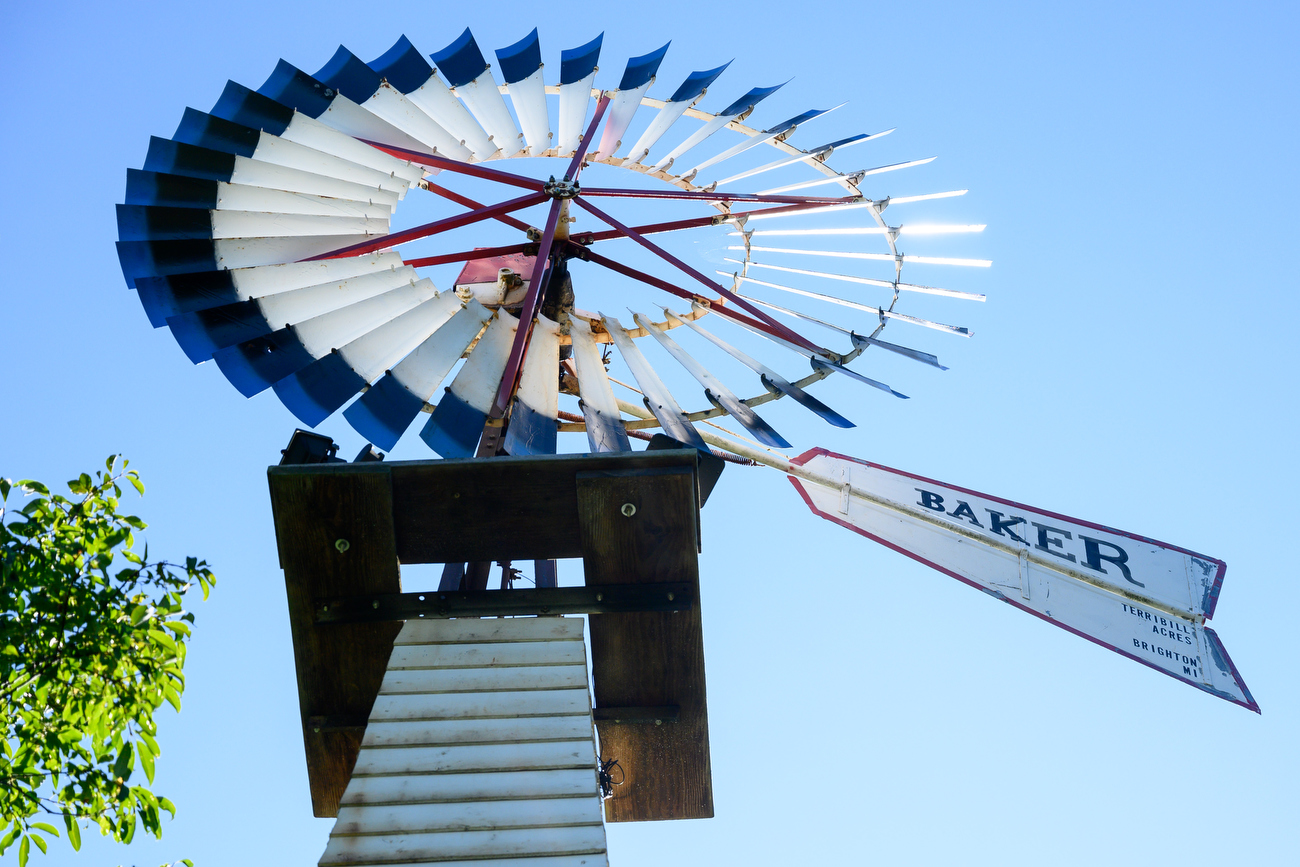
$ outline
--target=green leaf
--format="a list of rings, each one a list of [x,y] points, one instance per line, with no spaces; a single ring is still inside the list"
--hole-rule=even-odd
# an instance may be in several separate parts
[[[139,754],[140,762],[143,770],[149,783],[153,784],[154,780],[155,766],[155,756],[147,749],[140,749]]]
[[[113,771],[115,776],[123,780],[127,780],[131,775],[134,765],[134,761],[133,750],[131,742],[125,742],[113,766]]]
[[[41,836],[31,833],[30,838],[40,849],[42,853],[48,853],[47,842]]]
[[[69,841],[75,851],[79,851],[81,846],[81,840],[80,829],[76,819],[70,814],[64,813],[64,818],[66,829],[67,827]]]
[[[60,836],[56,828],[51,824],[43,822],[31,822],[31,827],[44,831],[56,837]]]
[[[174,632],[181,635],[190,636],[192,633],[189,625],[181,621],[166,621],[163,625]]]
[[[169,812],[174,820],[176,813],[176,807],[170,800],[164,797],[158,799],[160,808]]]
[[[145,488],[135,471],[129,471],[125,477],[130,484],[134,487],[140,496],[143,496],[145,492]]]
[[[24,836],[20,845],[18,855],[18,859],[19,867],[26,867],[30,852],[30,837]]]
[[[21,480],[17,483],[27,494],[36,493],[48,496],[50,492],[48,488],[41,482],[33,480]]]
[[[157,757],[161,752],[159,744],[154,737],[147,732],[141,731],[138,736],[144,743],[148,752]],[[142,756],[144,751],[141,751]]]
[[[0,840],[0,856],[2,856],[5,852],[13,843],[17,838],[21,832],[21,827],[16,820],[13,827],[13,829]]]
[[[0,500],[7,500],[8,493],[11,490],[12,484],[11,480],[4,478],[0,478]]]

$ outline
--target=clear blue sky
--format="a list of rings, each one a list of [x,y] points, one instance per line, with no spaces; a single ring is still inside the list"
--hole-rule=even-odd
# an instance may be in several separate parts
[[[114,209],[152,134],[169,136],[186,105],[208,109],[229,77],[256,88],[281,57],[313,71],[343,42],[365,59],[379,55],[402,33],[432,52],[470,25],[484,49],[507,45],[539,25],[545,61],[605,31],[601,84],[615,86],[622,59],[674,40],[654,95],[665,96],[685,72],[737,59],[701,107],[717,109],[747,87],[795,78],[755,123],[850,100],[797,144],[898,126],[872,158],[940,157],[881,186],[884,193],[972,190],[923,216],[990,225],[985,234],[947,248],[995,260],[989,272],[936,275],[935,283],[989,294],[987,305],[948,303],[931,311],[973,328],[973,340],[887,330],[941,356],[951,371],[880,362],[876,372],[913,400],[894,401],[849,382],[826,381],[816,393],[860,422],[849,432],[814,424],[784,404],[766,415],[802,449],[816,445],[1169,541],[1228,561],[1215,627],[1264,711],[1259,717],[1064,633],[811,515],[785,479],[767,469],[729,470],[704,513],[703,593],[716,819],[609,828],[611,863],[1146,864],[1156,862],[1291,864],[1300,845],[1295,556],[1295,384],[1297,142],[1297,11],[1286,4],[1129,3],[1057,4],[873,3],[615,4],[234,3],[22,4],[0,10],[6,101],[0,159],[5,276],[0,305],[0,476],[62,480],[124,451],[145,474],[151,553],[206,556],[220,576],[212,601],[199,607],[183,714],[164,711],[157,788],[181,807],[162,840],[115,849],[91,834],[78,857],[60,840],[38,865],[154,864],[187,855],[203,865],[316,863],[331,824],[310,815],[282,577],[278,568],[264,473],[297,423],[269,392],[246,402],[211,365],[191,366],[165,330],[153,331],[117,269]],[[361,440],[337,417],[321,427],[354,453]],[[429,455],[409,434],[393,458]]]

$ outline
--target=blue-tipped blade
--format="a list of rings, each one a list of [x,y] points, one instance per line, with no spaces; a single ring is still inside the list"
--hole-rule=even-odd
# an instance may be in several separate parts
[[[580,81],[588,76],[596,69],[603,39],[603,32],[589,42],[576,48],[561,51],[560,85],[566,85]]]
[[[145,241],[117,241],[118,255],[128,287],[134,287],[137,278],[216,270],[217,264],[214,245],[211,240]]]
[[[135,281],[135,288],[151,322],[156,328],[165,325],[170,317],[185,313],[238,302],[239,298],[231,273],[224,270],[210,270],[193,273],[182,273],[165,276],[138,277]]]
[[[369,64],[376,74],[387,80],[390,85],[403,93],[410,93],[418,89],[426,83],[433,72],[432,68],[404,34],[388,51]]]
[[[151,136],[149,149],[143,166],[145,170],[225,182],[229,182],[234,172],[236,156],[232,154]]]
[[[125,200],[127,205],[156,206],[210,210],[217,206],[217,182],[205,179],[128,168]]]
[[[429,420],[419,434],[421,439],[432,449],[444,458],[464,458],[473,456],[487,417],[487,412],[476,409],[447,390],[435,408]]]
[[[511,455],[550,455],[556,453],[558,431],[555,419],[542,414],[522,401],[516,401],[510,417],[510,422],[503,443],[504,450]]]
[[[391,374],[386,374],[344,412],[344,417],[355,430],[378,447],[386,451],[393,449],[401,436],[420,412],[425,402],[401,385]]]
[[[256,150],[263,134],[260,130],[187,107],[173,137],[175,141],[251,158]]]
[[[215,353],[213,357],[228,380],[246,397],[251,397],[315,361],[291,328],[284,328],[270,334],[223,349]]]
[[[473,81],[484,72],[488,65],[475,41],[470,29],[466,28],[460,36],[444,49],[429,55],[451,87],[461,87]]]
[[[212,238],[212,219],[210,211],[191,208],[161,207],[120,204],[116,206],[119,238],[123,241],[162,240],[180,240]]]
[[[535,27],[532,32],[519,41],[505,48],[495,51],[504,82],[510,84],[521,81],[536,72],[542,66],[538,31]]]
[[[366,385],[366,381],[349,366],[341,353],[335,351],[299,370],[274,384],[273,389],[287,408],[300,420],[313,427],[326,419]]]
[[[809,121],[827,113],[833,109],[825,110],[809,110],[787,120],[775,126],[763,131],[764,135],[771,135],[783,133]]]
[[[277,136],[284,132],[294,115],[294,109],[233,81],[228,81],[222,95],[209,114]]]
[[[274,329],[264,316],[257,301],[249,300],[171,316],[166,321],[179,345],[194,363],[201,363],[221,349],[272,333]]]
[[[381,78],[375,71],[344,47],[340,46],[330,60],[313,77],[330,86],[359,105],[369,99],[378,89],[381,83]]]
[[[618,90],[633,90],[647,83],[654,77],[671,43],[670,41],[660,48],[641,56],[630,58],[620,83]]]
[[[852,428],[856,425],[807,392],[790,382],[782,378],[773,379],[766,374],[759,374],[764,386],[787,395],[806,408],[810,410],[832,425],[843,428]]]
[[[317,118],[327,110],[336,95],[336,90],[281,59],[276,68],[264,84],[258,89],[258,93],[313,118]]]
[[[728,62],[711,70],[693,72],[672,95],[669,102],[687,102],[692,101],[699,97],[721,74],[728,67],[732,61]]]
[[[718,114],[718,116],[731,116],[741,114],[757,105],[761,101],[784,86],[784,82],[778,85],[769,87],[755,87],[739,99]]]
[[[907,395],[895,391],[888,385],[865,376],[837,363],[814,357],[810,361],[814,369],[830,369],[843,374],[901,399],[908,399]]]

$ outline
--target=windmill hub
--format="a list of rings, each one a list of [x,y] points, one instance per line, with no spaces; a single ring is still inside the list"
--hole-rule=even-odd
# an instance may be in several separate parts
[[[564,180],[556,180],[553,175],[543,187],[543,193],[555,199],[572,199],[581,194],[581,187],[576,181]]]

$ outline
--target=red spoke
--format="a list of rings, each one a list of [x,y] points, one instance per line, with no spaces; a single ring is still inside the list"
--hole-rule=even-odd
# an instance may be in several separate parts
[[[407,260],[404,264],[415,268],[504,256],[525,252],[531,245],[526,243],[516,245],[486,248]]]
[[[487,206],[446,188],[435,184],[426,182],[426,188],[433,193],[465,207],[473,209],[481,209]],[[525,232],[531,227],[527,223],[507,215],[496,215],[494,219]]]
[[[728,215],[719,214],[705,217],[693,218],[634,227],[633,231],[643,235],[681,230],[720,224],[728,220]],[[738,219],[754,214],[769,215],[804,210],[823,206],[818,203],[802,203],[792,205],[741,212],[729,216]],[[618,229],[601,232],[574,233],[570,240],[584,244],[625,237]]]
[[[493,206],[444,219],[403,231],[382,236],[372,241],[363,242],[311,257],[303,261],[313,261],[359,255],[426,237],[544,202],[547,197],[540,193],[534,193]]]
[[[630,228],[625,226],[580,196],[574,200],[577,204],[639,244],[662,258],[693,278],[775,328],[777,333],[785,340],[821,355],[827,355],[828,351],[812,343],[770,316],[754,305],[732,291],[728,290]]]
[[[584,261],[589,261],[689,301],[705,300],[698,294],[595,253],[584,247],[570,243],[570,249],[574,256]],[[768,325],[715,302],[709,306],[712,311],[741,323],[784,342],[789,342],[787,338],[777,333]]]
[[[542,189],[543,183],[534,179],[509,173],[475,164],[469,164],[439,156],[362,139],[366,143],[392,156],[432,168],[442,169],[537,191]]]
[[[565,179],[569,181],[576,181],[583,166],[583,162],[591,143],[594,139],[596,129],[604,115],[610,101],[609,95],[602,95],[598,103],[592,120],[585,135],[580,142],[577,148],[565,175]]]
[[[581,195],[593,197],[655,198],[660,199],[683,199],[710,202],[748,202],[782,204],[849,204],[864,201],[860,196],[830,197],[813,197],[727,193],[681,190],[647,190],[616,188],[584,188]]]

